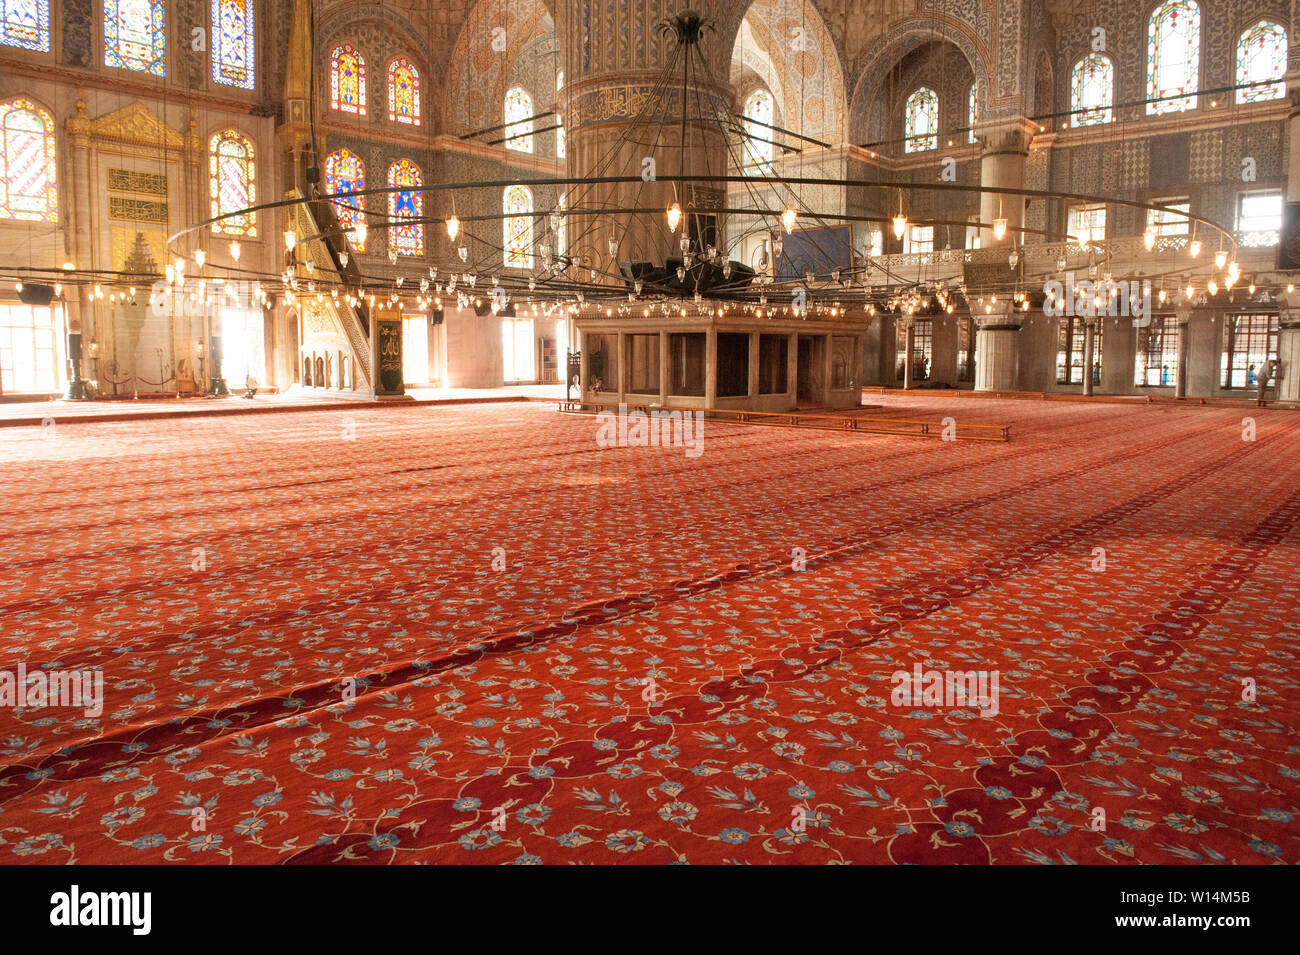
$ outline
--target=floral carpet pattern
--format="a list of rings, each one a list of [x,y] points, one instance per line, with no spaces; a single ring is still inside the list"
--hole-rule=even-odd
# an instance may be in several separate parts
[[[958,443],[707,423],[702,457],[674,448],[598,448],[595,420],[532,404],[348,410],[5,429],[1,434],[0,669],[103,670],[104,709],[0,707],[0,861],[7,863],[1084,863],[1300,863],[1300,574],[1300,414],[1262,410],[887,395],[883,414],[1009,423],[1011,444]],[[999,672],[998,712],[894,702],[892,674],[922,669]]]

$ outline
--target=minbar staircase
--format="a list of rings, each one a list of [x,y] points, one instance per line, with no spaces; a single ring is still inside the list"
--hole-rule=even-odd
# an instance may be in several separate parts
[[[312,306],[333,319],[350,349],[355,371],[352,392],[373,395],[375,388],[371,376],[371,324],[369,308],[363,297],[362,275],[353,254],[344,266],[340,253],[348,251],[333,208],[329,201],[313,197],[289,207],[289,225],[302,243],[302,256],[310,258],[315,270],[322,276],[337,275],[342,288],[338,300],[327,294],[323,296],[323,304],[315,305],[315,294],[299,290],[305,308],[310,297]],[[297,187],[286,194],[286,199],[303,199],[303,193]],[[345,297],[350,294],[359,300],[357,306],[351,306]]]

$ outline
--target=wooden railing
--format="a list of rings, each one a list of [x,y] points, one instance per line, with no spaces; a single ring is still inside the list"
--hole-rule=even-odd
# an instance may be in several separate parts
[[[872,417],[852,414],[831,414],[816,412],[766,412],[743,409],[691,408],[632,403],[600,402],[578,399],[563,399],[558,402],[560,412],[592,414],[602,411],[618,411],[665,414],[702,412],[706,417],[715,420],[768,426],[806,428],[854,433],[961,440],[1009,442],[1009,425],[973,424],[947,419],[941,422]]]

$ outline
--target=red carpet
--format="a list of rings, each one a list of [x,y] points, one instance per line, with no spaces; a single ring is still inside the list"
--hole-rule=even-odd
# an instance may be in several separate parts
[[[1300,862],[1297,655],[1300,649],[1300,415],[1287,412],[872,396],[902,418],[961,416],[1013,426],[1010,445],[953,443],[707,424],[705,454],[692,460],[679,448],[597,448],[593,419],[558,415],[546,404],[345,410],[261,416],[30,427],[0,431],[4,534],[0,541],[0,669],[102,669],[106,701],[98,719],[71,708],[0,708],[0,861],[41,863],[750,862],[1041,863]],[[924,669],[999,671],[999,713],[891,703],[892,672]],[[1242,440],[1245,414],[1257,420],[1257,440]]]

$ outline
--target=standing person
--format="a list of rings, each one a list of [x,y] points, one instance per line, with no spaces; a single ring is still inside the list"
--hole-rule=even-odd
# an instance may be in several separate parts
[[[1276,368],[1276,360],[1266,358],[1261,364],[1257,376],[1257,404],[1262,407],[1265,402],[1265,394]]]

